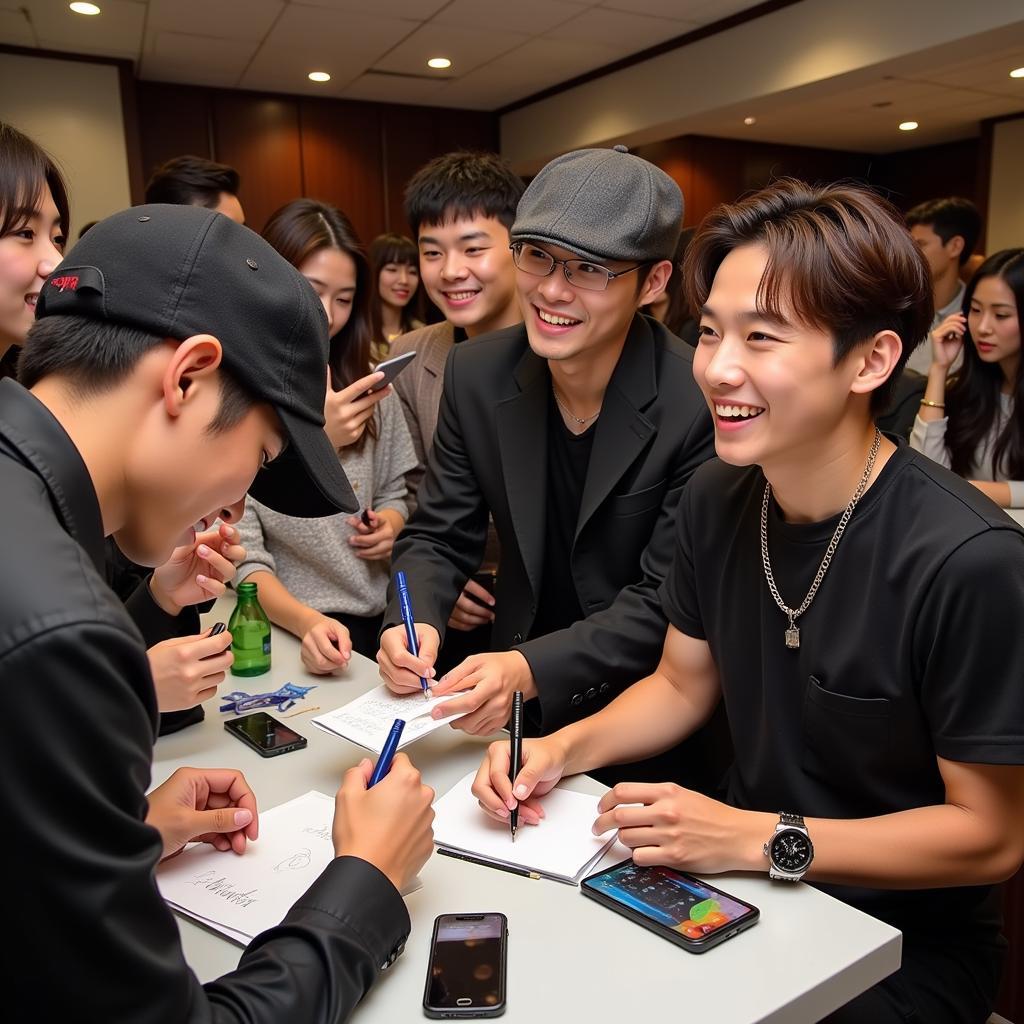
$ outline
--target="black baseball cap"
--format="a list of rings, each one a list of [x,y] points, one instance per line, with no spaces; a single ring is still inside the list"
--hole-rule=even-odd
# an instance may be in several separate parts
[[[328,355],[328,321],[317,294],[301,274],[257,234],[220,213],[202,207],[156,204],[129,208],[98,223],[77,244],[41,288],[35,316],[76,315],[121,323],[164,337],[181,340],[207,333],[221,341],[224,367],[257,400],[272,405],[279,417],[289,440],[286,452],[258,474],[249,493],[275,511],[294,516],[315,517],[358,510],[359,504],[323,427]]]

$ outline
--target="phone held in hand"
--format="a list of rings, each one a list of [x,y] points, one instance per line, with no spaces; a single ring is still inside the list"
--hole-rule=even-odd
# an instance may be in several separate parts
[[[374,372],[384,372],[384,378],[370,387],[369,392],[373,393],[381,390],[393,382],[400,372],[416,358],[416,351],[411,351],[383,361],[374,368]]]
[[[423,1002],[424,1015],[436,1019],[466,1019],[499,1017],[506,1010],[507,918],[501,913],[477,914],[447,914],[438,916],[435,921]]]
[[[226,730],[263,757],[272,757],[303,748],[307,745],[307,739],[268,714],[260,711],[239,718],[228,720],[223,724]]]
[[[629,859],[586,878],[581,882],[581,893],[693,953],[702,953],[756,924],[760,913],[757,908],[691,875],[666,867],[639,867]]]

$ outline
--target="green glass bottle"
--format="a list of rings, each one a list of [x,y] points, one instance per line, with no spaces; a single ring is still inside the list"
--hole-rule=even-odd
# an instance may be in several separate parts
[[[232,636],[231,650],[234,656],[231,673],[237,676],[255,676],[268,672],[271,666],[271,624],[258,599],[258,588],[256,583],[244,582],[237,586],[237,605],[230,618],[228,628]]]

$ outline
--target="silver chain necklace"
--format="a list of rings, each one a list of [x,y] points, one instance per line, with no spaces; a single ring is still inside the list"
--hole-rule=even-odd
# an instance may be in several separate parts
[[[881,433],[876,427],[866,466],[856,491],[847,506],[836,528],[811,586],[801,605],[796,609],[789,608],[783,601],[776,586],[770,562],[767,541],[767,524],[769,503],[772,491],[770,483],[766,483],[762,505],[760,521],[760,536],[761,554],[766,580],[771,594],[779,608],[788,617],[788,626],[785,631],[785,647],[796,650],[800,645],[800,631],[795,621],[809,608],[828,569],[839,542],[856,506],[863,495],[872,472],[881,443]]]
[[[565,406],[559,398],[553,382],[552,383],[552,394],[560,410],[569,418],[579,425],[584,426],[589,422],[595,419],[600,415],[601,409],[590,416],[583,418],[578,417]]]

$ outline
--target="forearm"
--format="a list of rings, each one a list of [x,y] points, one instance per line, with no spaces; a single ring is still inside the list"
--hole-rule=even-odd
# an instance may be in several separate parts
[[[260,603],[273,623],[285,629],[299,638],[303,637],[313,623],[323,616],[319,612],[295,598],[274,574],[264,571],[257,571],[248,576],[245,581],[257,583]]]
[[[995,884],[1011,876],[1020,866],[1018,843],[1002,829],[986,826],[985,820],[967,808],[946,804],[918,808],[865,819],[804,819],[814,848],[814,859],[806,877],[814,881],[874,888],[913,889]],[[770,838],[779,819],[775,813],[746,812],[741,833],[736,837],[738,852],[735,869],[766,871],[769,863],[762,846]]]
[[[970,483],[1002,508],[1012,507],[1011,492],[1010,486],[1007,482],[976,480],[971,480]]]
[[[676,687],[660,667],[656,672],[632,685],[604,709],[594,715],[566,727],[552,735],[563,745],[567,755],[566,774],[586,772],[611,764],[631,762],[655,755],[669,749],[693,733],[708,720],[717,704],[717,695],[713,697],[703,688]]]
[[[924,396],[917,413],[924,422],[928,422],[945,418],[945,410],[946,380],[948,367],[933,362],[930,367]],[[935,403],[930,405],[926,403]]]

